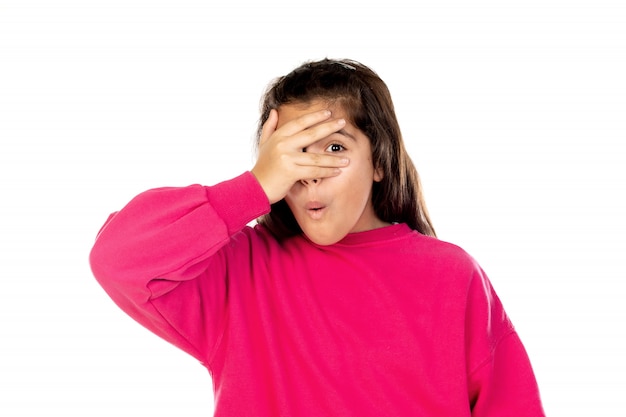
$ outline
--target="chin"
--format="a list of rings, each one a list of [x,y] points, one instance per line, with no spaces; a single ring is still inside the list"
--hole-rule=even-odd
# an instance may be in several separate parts
[[[322,246],[328,246],[336,243],[343,239],[346,235],[321,236],[321,235],[313,233],[308,233],[304,231],[305,236],[311,241],[316,244]]]

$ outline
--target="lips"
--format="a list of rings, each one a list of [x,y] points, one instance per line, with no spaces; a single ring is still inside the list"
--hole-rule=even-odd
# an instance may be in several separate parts
[[[311,201],[313,202],[309,202],[305,205],[306,211],[311,218],[315,220],[320,219],[322,216],[326,208],[326,206],[321,203],[316,201]]]
[[[324,205],[321,203],[317,201],[311,201],[306,204],[305,207],[308,210],[316,210],[324,208]]]

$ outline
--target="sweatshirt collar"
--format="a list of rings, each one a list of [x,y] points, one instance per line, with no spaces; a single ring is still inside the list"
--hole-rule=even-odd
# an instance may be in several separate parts
[[[380,244],[390,240],[406,236],[414,231],[408,227],[408,225],[404,223],[396,223],[391,225],[366,231],[350,233],[337,243],[330,245],[319,245],[312,242],[304,235],[303,236],[306,240],[315,246],[322,248],[356,246],[375,244]]]

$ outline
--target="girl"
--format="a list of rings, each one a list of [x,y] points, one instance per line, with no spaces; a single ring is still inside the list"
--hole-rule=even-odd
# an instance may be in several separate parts
[[[251,171],[216,185],[153,189],[138,195],[122,210],[111,215],[98,236],[90,255],[92,271],[111,298],[139,323],[198,359],[210,372],[215,386],[215,416],[544,416],[537,385],[527,354],[489,281],[477,263],[460,248],[437,239],[422,197],[417,173],[406,152],[387,87],[374,71],[355,61],[326,59],[307,63],[273,82],[264,96],[258,134],[258,159]],[[259,217],[256,227],[246,225]]]

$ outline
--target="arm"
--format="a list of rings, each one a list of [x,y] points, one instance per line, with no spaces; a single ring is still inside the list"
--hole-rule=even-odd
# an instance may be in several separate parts
[[[219,336],[225,304],[227,281],[225,264],[215,260],[217,252],[250,221],[269,211],[267,198],[258,183],[249,172],[238,177],[211,187],[196,185],[179,188],[160,188],[147,191],[134,198],[120,211],[111,215],[100,231],[90,254],[90,264],[95,277],[107,293],[120,308],[145,327],[202,361],[206,361]]]
[[[519,415],[538,417],[545,417],[535,376],[524,346],[504,310],[502,304],[483,271],[478,268],[470,285],[468,297],[466,320],[466,343],[468,355],[468,385],[473,417],[501,417]]]
[[[195,185],[182,188],[163,188],[150,190],[137,196],[119,212],[112,215],[100,232],[90,255],[92,271],[101,285],[117,305],[142,325],[209,365],[212,352],[221,334],[229,283],[227,273],[229,266],[251,262],[244,247],[220,251],[227,243],[237,241],[244,246],[253,235],[248,228],[236,239],[232,239],[250,221],[270,211],[270,204],[282,199],[294,182],[304,178],[321,178],[338,174],[338,168],[349,163],[333,155],[312,155],[302,152],[304,148],[341,128],[344,122],[330,118],[330,112],[320,111],[304,115],[278,128],[278,113],[273,109],[263,129],[257,163],[251,172],[212,187]]]

